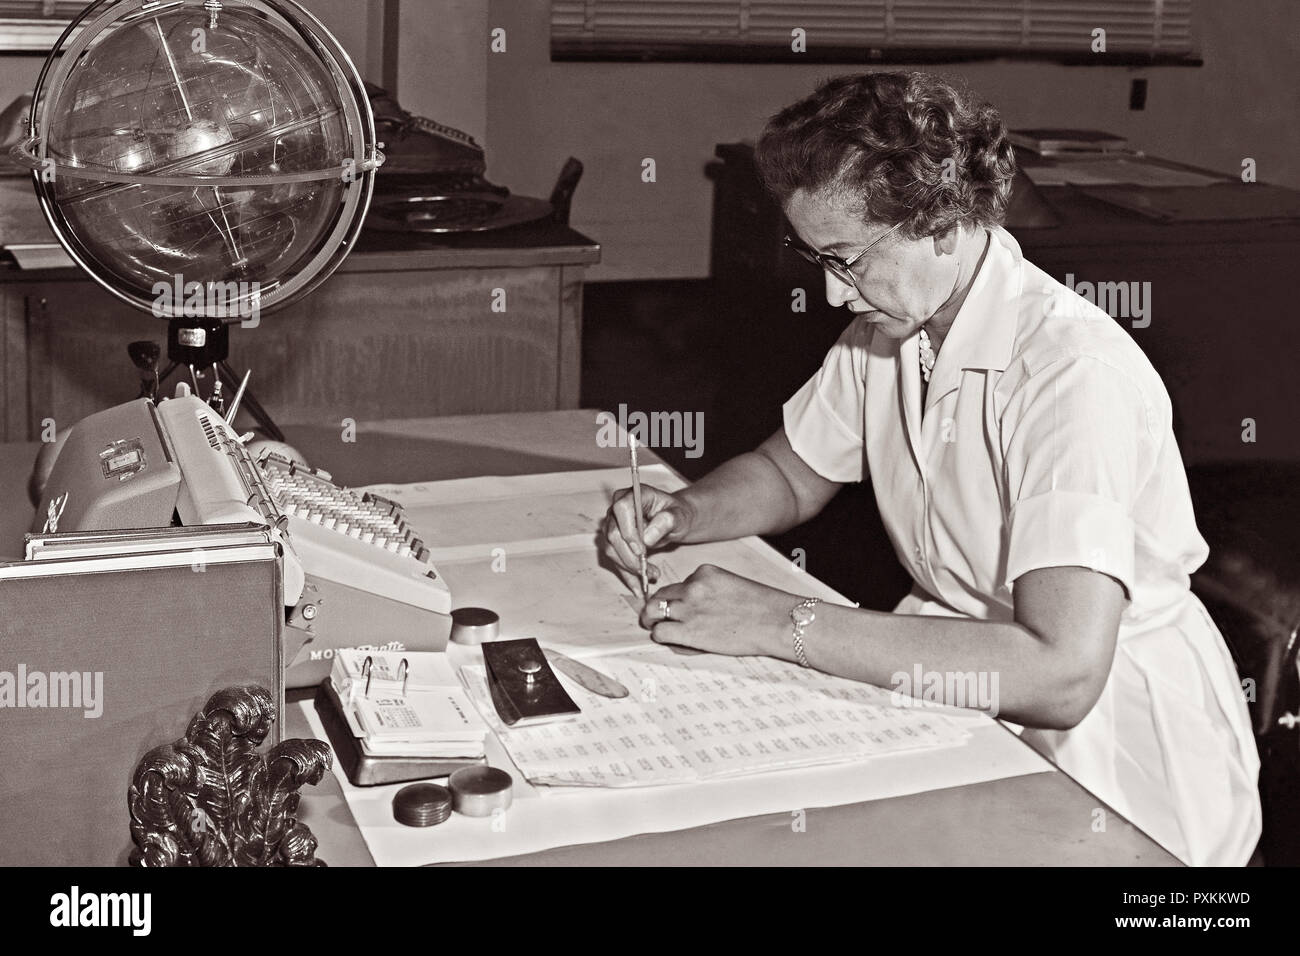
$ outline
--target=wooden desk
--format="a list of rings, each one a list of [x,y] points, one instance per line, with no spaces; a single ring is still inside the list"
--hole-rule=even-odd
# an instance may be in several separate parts
[[[1093,832],[1094,809],[1104,805],[1062,772],[1048,772],[855,805],[807,810],[806,833],[793,833],[789,814],[774,814],[663,834],[648,834],[603,844],[569,847],[492,862],[504,865],[1027,865],[1178,865],[1178,861],[1130,824],[1110,811],[1105,832]],[[356,444],[342,444],[333,429],[290,427],[288,436],[312,463],[330,470],[340,483],[410,482],[491,474],[517,474],[623,466],[624,450],[596,446],[596,412],[580,410],[519,415],[472,416],[361,425]],[[333,865],[369,865],[373,863],[332,773],[304,791],[302,815],[320,841],[320,857]],[[35,445],[0,445],[0,488],[9,502],[25,501],[23,489]],[[30,507],[12,507],[4,511],[0,552],[21,552],[21,533],[32,517]],[[307,735],[307,723],[296,707],[290,707],[283,726],[290,737]]]
[[[239,372],[252,367],[251,389],[280,425],[341,423],[420,416],[575,408],[579,400],[582,318],[582,281],[586,266],[599,261],[600,246],[564,225],[539,223],[478,235],[433,238],[364,233],[357,249],[326,284],[308,299],[264,319],[257,328],[232,330],[230,362]],[[119,302],[76,269],[23,271],[0,255],[0,442],[39,439],[44,419],[70,425],[98,408],[133,399],[139,386],[125,346],[135,340],[166,341],[166,324]],[[0,244],[54,242],[28,181],[0,179]]]

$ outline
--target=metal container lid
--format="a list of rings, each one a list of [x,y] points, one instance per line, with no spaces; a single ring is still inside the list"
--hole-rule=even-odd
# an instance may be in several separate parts
[[[476,645],[498,638],[500,617],[497,613],[489,609],[477,607],[463,607],[455,609],[451,612],[452,621],[451,640],[459,644]]]
[[[509,773],[497,768],[478,766],[463,768],[450,775],[449,782],[454,810],[464,815],[474,817],[491,817],[495,811],[508,809],[512,801],[512,780]]]
[[[447,820],[451,816],[453,800],[451,792],[446,788],[435,784],[421,783],[407,786],[398,791],[393,800],[393,812],[396,820],[405,825],[415,827],[425,827],[437,825]]]

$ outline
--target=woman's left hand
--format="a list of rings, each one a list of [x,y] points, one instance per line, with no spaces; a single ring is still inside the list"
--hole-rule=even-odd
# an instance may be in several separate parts
[[[791,628],[790,611],[801,599],[797,596],[758,583],[707,563],[701,566],[684,581],[666,586],[652,593],[640,616],[641,626],[651,630],[655,642],[689,647],[708,652],[737,656],[767,655],[786,659]],[[661,602],[668,602],[669,619],[665,620]]]

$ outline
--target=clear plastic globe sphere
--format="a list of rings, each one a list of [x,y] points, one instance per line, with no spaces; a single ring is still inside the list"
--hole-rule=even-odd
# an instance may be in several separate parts
[[[196,3],[135,19],[128,14],[108,25],[42,95],[51,101],[36,108],[49,119],[44,132],[45,157],[56,172],[43,188],[56,230],[92,273],[141,305],[156,295],[157,283],[257,283],[264,303],[287,284],[304,284],[329,259],[328,243],[340,235],[340,216],[357,216],[357,202],[345,203],[345,194],[360,185],[344,173],[371,143],[358,142],[357,108],[334,66],[303,34],[254,5],[245,8],[231,2],[216,17]]]

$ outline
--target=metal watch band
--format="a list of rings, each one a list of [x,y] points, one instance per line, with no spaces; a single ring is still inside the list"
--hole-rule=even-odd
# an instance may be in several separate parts
[[[802,635],[796,630],[793,636],[793,643],[798,663],[803,667],[810,669],[811,665],[806,656]]]
[[[801,621],[796,618],[796,612],[802,609],[812,610],[821,600],[817,598],[807,598],[791,610],[791,618],[793,625],[793,631],[792,638],[797,662],[803,667],[810,668],[811,666],[806,654],[803,637],[805,628],[815,620],[816,615],[812,614],[807,621]]]

